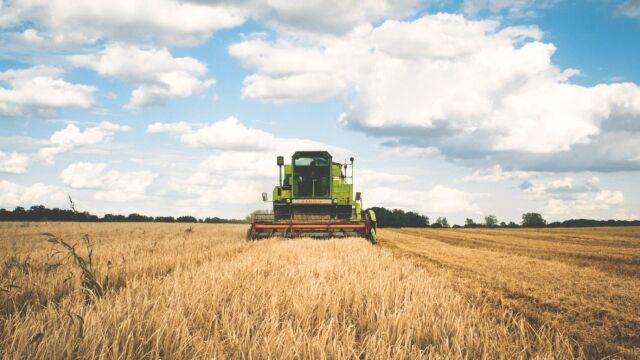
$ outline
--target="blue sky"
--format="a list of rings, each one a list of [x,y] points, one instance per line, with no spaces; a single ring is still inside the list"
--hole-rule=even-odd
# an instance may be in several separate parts
[[[637,188],[640,152],[640,1],[499,0],[425,1],[311,1],[298,4],[285,1],[155,1],[152,8],[144,2],[119,0],[107,3],[83,0],[71,9],[62,1],[0,1],[0,207],[41,205],[65,207],[70,194],[80,209],[99,214],[140,212],[150,215],[182,215],[239,217],[269,205],[260,202],[260,192],[269,191],[277,181],[276,155],[290,156],[297,149],[329,149],[338,160],[355,156],[356,184],[367,206],[397,207],[461,223],[468,217],[478,220],[495,213],[500,221],[518,221],[523,212],[538,211],[551,221],[571,218],[640,219],[640,192]]]

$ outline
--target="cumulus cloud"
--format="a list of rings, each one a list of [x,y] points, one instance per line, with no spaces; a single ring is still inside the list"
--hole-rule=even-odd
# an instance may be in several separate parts
[[[640,1],[638,0],[626,0],[625,2],[618,7],[618,12],[626,16],[633,17],[640,17]]]
[[[440,154],[439,150],[437,148],[433,147],[401,146],[393,146],[386,149],[387,152],[395,156],[404,157],[412,157],[425,158],[434,157]]]
[[[74,189],[86,189],[95,190],[94,195],[94,200],[111,201],[126,201],[139,199],[143,199],[147,197],[146,190],[154,181],[158,175],[154,173],[147,171],[123,172],[115,170],[107,170],[108,166],[106,163],[97,163],[79,162],[70,165],[63,170],[60,175],[64,185]]]
[[[245,152],[266,152],[280,155],[293,153],[298,150],[328,150],[337,156],[346,156],[347,152],[342,148],[319,142],[306,139],[288,138],[279,138],[268,132],[259,129],[248,127],[231,115],[225,119],[205,125],[195,126],[184,123],[161,123],[157,122],[149,125],[145,131],[152,133],[166,133],[174,136],[182,143],[188,146],[217,150],[224,150],[233,156]]]
[[[485,196],[484,194],[472,193],[444,186],[438,185],[427,191],[406,191],[388,187],[374,187],[367,190],[365,194],[367,203],[372,206],[383,206],[389,208],[397,208],[408,209],[426,214],[476,213],[480,213],[480,207],[476,204],[476,200]]]
[[[109,142],[115,133],[130,131],[131,129],[129,126],[121,125],[104,121],[95,126],[89,127],[82,130],[74,124],[69,124],[64,128],[53,133],[49,140],[49,144],[39,150],[36,157],[51,163],[56,155],[71,151],[79,147],[89,146]]]
[[[527,179],[535,175],[534,173],[523,171],[504,171],[500,165],[495,165],[490,167],[476,170],[470,175],[462,178],[461,181],[466,182],[490,182],[506,180],[512,180]]]
[[[181,176],[173,176],[166,187],[167,191],[177,194],[188,194],[197,205],[235,204],[259,206],[263,205],[260,199],[261,192],[265,191],[270,194],[278,179],[278,168],[275,163],[275,156],[280,155],[287,157],[293,153],[294,149],[288,149],[281,152],[273,151],[268,152],[246,151],[223,151],[218,154],[210,156],[198,165],[194,166],[197,170],[192,173]],[[402,174],[394,174],[383,171],[366,169],[356,169],[357,191],[364,191],[366,195],[380,187],[402,187],[413,182],[415,178]],[[340,162],[339,154],[348,152],[344,150],[338,151],[330,150],[335,160]],[[311,148],[317,150],[332,148],[326,144],[324,147],[317,147]],[[367,197],[367,204],[374,204]]]
[[[9,117],[47,117],[55,115],[57,110],[67,108],[88,108],[93,106],[95,101],[94,96],[95,88],[91,86],[69,83],[62,79],[62,70],[56,67],[44,66],[36,66],[26,69],[13,69],[0,72],[0,116]],[[1,83],[5,83],[9,86],[4,88]]]
[[[26,172],[29,162],[29,156],[15,152],[7,153],[0,151],[0,173],[22,174]]]
[[[335,161],[341,161],[350,155],[349,151],[343,148],[312,140],[292,138],[282,138],[265,131],[246,126],[233,116],[223,120],[204,125],[193,125],[185,126],[178,123],[155,123],[148,126],[147,132],[169,134],[186,146],[209,149],[216,152],[192,167],[196,170],[185,174],[173,175],[166,185],[166,192],[178,194],[188,194],[198,205],[234,204],[259,206],[260,193],[264,191],[269,192],[275,184],[278,176],[278,169],[276,165],[276,157],[280,155],[287,157],[299,150],[328,150],[334,157]]]
[[[12,33],[13,41],[17,40],[30,48],[67,49],[71,46],[97,43],[102,40],[124,43],[191,46],[203,43],[217,30],[236,27],[251,18],[262,22],[280,31],[295,30],[314,33],[326,33],[337,34],[349,32],[354,27],[385,18],[400,18],[415,13],[421,4],[420,0],[384,1],[374,0],[323,1],[315,0],[302,2],[253,0],[233,1],[227,0],[219,1],[193,0],[189,1],[161,0],[152,2],[119,0],[98,3],[90,0],[81,0],[74,2],[74,7],[61,0],[16,0],[1,4],[0,28],[17,29]]]
[[[414,182],[415,178],[409,175],[398,173],[391,173],[379,170],[361,169],[355,170],[355,175],[358,187],[367,188],[372,188],[378,186],[404,186]]]
[[[106,2],[97,2],[90,0],[74,1],[73,6],[62,0],[16,0],[4,4],[0,16],[0,27],[14,27],[25,22],[38,26],[28,36],[27,40],[31,40],[36,43],[43,39],[60,47],[78,44],[94,43],[101,39],[130,42],[153,42],[174,45],[193,45],[203,42],[217,30],[239,26],[245,20],[245,11],[229,3],[218,2],[213,4],[202,4],[172,0],[159,0],[152,3],[144,1],[117,0]]]
[[[137,108],[152,105],[163,104],[173,99],[188,97],[201,92],[215,84],[213,79],[202,79],[206,74],[207,68],[205,64],[191,57],[182,57],[174,58],[166,48],[141,48],[129,45],[113,44],[108,46],[98,54],[74,55],[69,58],[72,64],[91,68],[104,76],[111,76],[131,82],[137,86],[129,102],[125,107],[130,108]]]
[[[599,211],[615,209],[624,210],[619,207],[624,203],[624,196],[622,192],[614,190],[604,189],[600,188],[600,178],[594,177],[579,181],[571,177],[547,181],[526,181],[521,184],[520,188],[529,198],[543,203],[542,212],[554,218],[574,218],[594,216]]]
[[[418,0],[403,0],[399,1],[383,0],[333,0],[329,1],[315,0],[300,2],[294,2],[282,0],[274,1],[254,1],[246,3],[255,17],[280,30],[294,29],[319,33],[331,33],[338,34],[348,32],[359,25],[366,24],[384,18],[401,18],[415,12],[422,3]]]
[[[147,126],[146,133],[165,133],[174,135],[179,134],[188,133],[191,129],[191,125],[185,122],[169,123],[164,123],[156,122]]]
[[[67,196],[56,187],[40,183],[36,183],[29,185],[22,185],[4,180],[0,180],[0,207],[9,208],[20,206],[27,207],[36,204],[40,204],[48,206],[59,206],[65,203]]]
[[[183,174],[173,174],[163,189],[169,194],[185,194],[189,196],[181,200],[183,204],[192,203],[202,206],[213,206],[217,204],[249,206],[261,206],[260,195],[262,191],[270,192],[276,182],[278,171],[275,161],[276,156],[281,155],[287,157],[297,150],[328,150],[333,156],[335,161],[340,162],[352,155],[349,150],[324,143],[306,139],[282,138],[267,132],[249,127],[241,123],[238,119],[232,117],[206,125],[179,125],[179,123],[154,123],[147,128],[147,132],[158,133],[166,133],[188,146],[206,148],[217,152],[198,164],[194,164],[195,171]],[[467,192],[443,186],[437,186],[427,191],[406,191],[405,188],[414,188],[416,179],[409,175],[357,167],[356,182],[357,191],[363,192],[367,204],[401,208],[424,212],[448,214],[480,210],[475,201],[485,195]]]
[[[254,73],[245,78],[243,97],[276,102],[319,99],[318,93],[328,97],[341,97],[346,101],[345,112],[337,119],[344,126],[384,138],[395,138],[397,146],[435,148],[448,159],[481,159],[494,157],[500,163],[502,156],[519,164],[555,156],[565,156],[581,146],[599,144],[598,139],[612,133],[611,127],[627,139],[633,139],[637,129],[624,129],[622,125],[640,117],[640,87],[632,83],[600,84],[590,87],[571,84],[571,77],[580,72],[573,69],[560,69],[550,61],[556,49],[552,44],[541,42],[542,32],[536,27],[501,27],[499,22],[490,20],[475,21],[456,15],[439,13],[408,21],[387,20],[378,26],[362,27],[343,37],[297,35],[288,33],[273,40],[253,36],[231,46],[228,51]],[[618,154],[628,161],[638,155],[620,148]],[[314,81],[296,81],[307,76],[313,76]],[[601,166],[592,160],[586,167]]]
[[[463,0],[462,9],[466,14],[474,15],[480,12],[487,11],[496,15],[502,14],[511,17],[528,17],[536,15],[536,12],[540,10],[549,8],[557,4],[560,0]]]
[[[543,211],[551,216],[556,218],[563,217],[577,218],[591,216],[597,211],[602,210],[608,210],[623,204],[624,200],[623,193],[619,191],[603,190],[599,192],[591,194],[581,194],[569,199],[550,198]]]
[[[236,117],[230,117],[225,119],[183,134],[180,138],[181,142],[189,146],[210,148],[228,150],[266,150],[274,147],[276,140],[274,136],[264,131],[244,126]]]

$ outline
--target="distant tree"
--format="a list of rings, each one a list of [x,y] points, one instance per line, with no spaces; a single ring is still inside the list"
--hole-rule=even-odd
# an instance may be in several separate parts
[[[503,221],[501,221],[499,226],[502,228],[503,228],[507,227],[507,224]]]
[[[526,213],[522,215],[522,227],[538,228],[545,227],[546,225],[546,220],[538,213]]]
[[[61,209],[57,208],[49,209],[42,205],[35,205],[27,209],[20,207],[15,208],[13,211],[0,208],[0,221],[68,221],[91,222],[150,222],[154,221],[161,222],[172,222],[176,220],[170,216],[164,217],[153,217],[132,213],[127,216],[116,214],[106,214],[101,218],[86,211],[82,212],[77,211],[74,204],[74,209]],[[244,223],[242,220],[214,218],[214,221],[200,220],[193,217],[187,217],[182,220],[189,222],[203,222],[226,223]]]
[[[132,213],[127,216],[125,221],[132,222],[151,222],[153,221],[153,217],[150,217],[142,215],[136,213]]]
[[[465,221],[464,227],[471,228],[479,227],[477,226],[479,225],[475,223],[473,219],[469,218],[466,218]]]
[[[12,221],[13,219],[13,212],[3,208],[1,209],[0,210],[0,221]]]
[[[507,225],[508,228],[515,228],[519,227],[519,225],[512,221],[510,221]]]
[[[369,210],[375,211],[378,227],[411,227],[416,228],[429,226],[429,217],[410,211],[406,212],[400,209],[396,209],[390,210],[383,207],[374,207]]]
[[[448,219],[447,221],[446,217],[438,217],[434,223],[432,225],[433,228],[449,228]]]
[[[127,220],[127,218],[123,215],[105,214],[102,220],[106,222],[123,222]]]
[[[494,215],[489,215],[484,217],[484,225],[489,228],[493,228],[498,226],[498,220],[496,216]]]
[[[463,227],[457,224],[455,224],[451,227],[454,228],[461,228]]]
[[[176,222],[185,223],[197,223],[198,221],[198,219],[192,216],[181,216],[176,218]]]

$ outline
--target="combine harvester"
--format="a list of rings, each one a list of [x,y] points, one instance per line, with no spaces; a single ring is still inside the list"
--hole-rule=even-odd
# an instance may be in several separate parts
[[[350,164],[333,162],[332,157],[327,151],[299,151],[294,153],[290,164],[285,165],[283,156],[276,157],[279,168],[279,184],[273,189],[273,213],[263,214],[253,214],[251,226],[247,231],[247,240],[254,240],[273,236],[292,237],[309,237],[322,238],[355,236],[365,238],[374,244],[377,242],[376,233],[377,226],[375,214],[372,210],[363,211],[360,191],[355,193],[355,201],[353,195],[353,158],[350,159]],[[269,201],[265,191],[262,195],[263,201]],[[349,166],[351,167],[351,177],[346,173]]]

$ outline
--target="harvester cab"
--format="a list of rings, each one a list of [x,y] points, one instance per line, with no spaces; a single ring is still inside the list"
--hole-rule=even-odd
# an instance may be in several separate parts
[[[252,217],[251,226],[247,231],[247,241],[274,236],[291,237],[364,237],[374,244],[378,241],[376,236],[377,226],[375,214],[372,210],[363,211],[361,194],[357,192],[354,200],[353,191],[353,158],[343,164],[333,161],[332,155],[325,151],[299,151],[294,153],[289,164],[285,164],[283,156],[276,157],[279,170],[279,184],[274,188],[272,196],[273,208],[270,213],[255,213]],[[268,194],[262,193],[263,200],[268,201]]]

